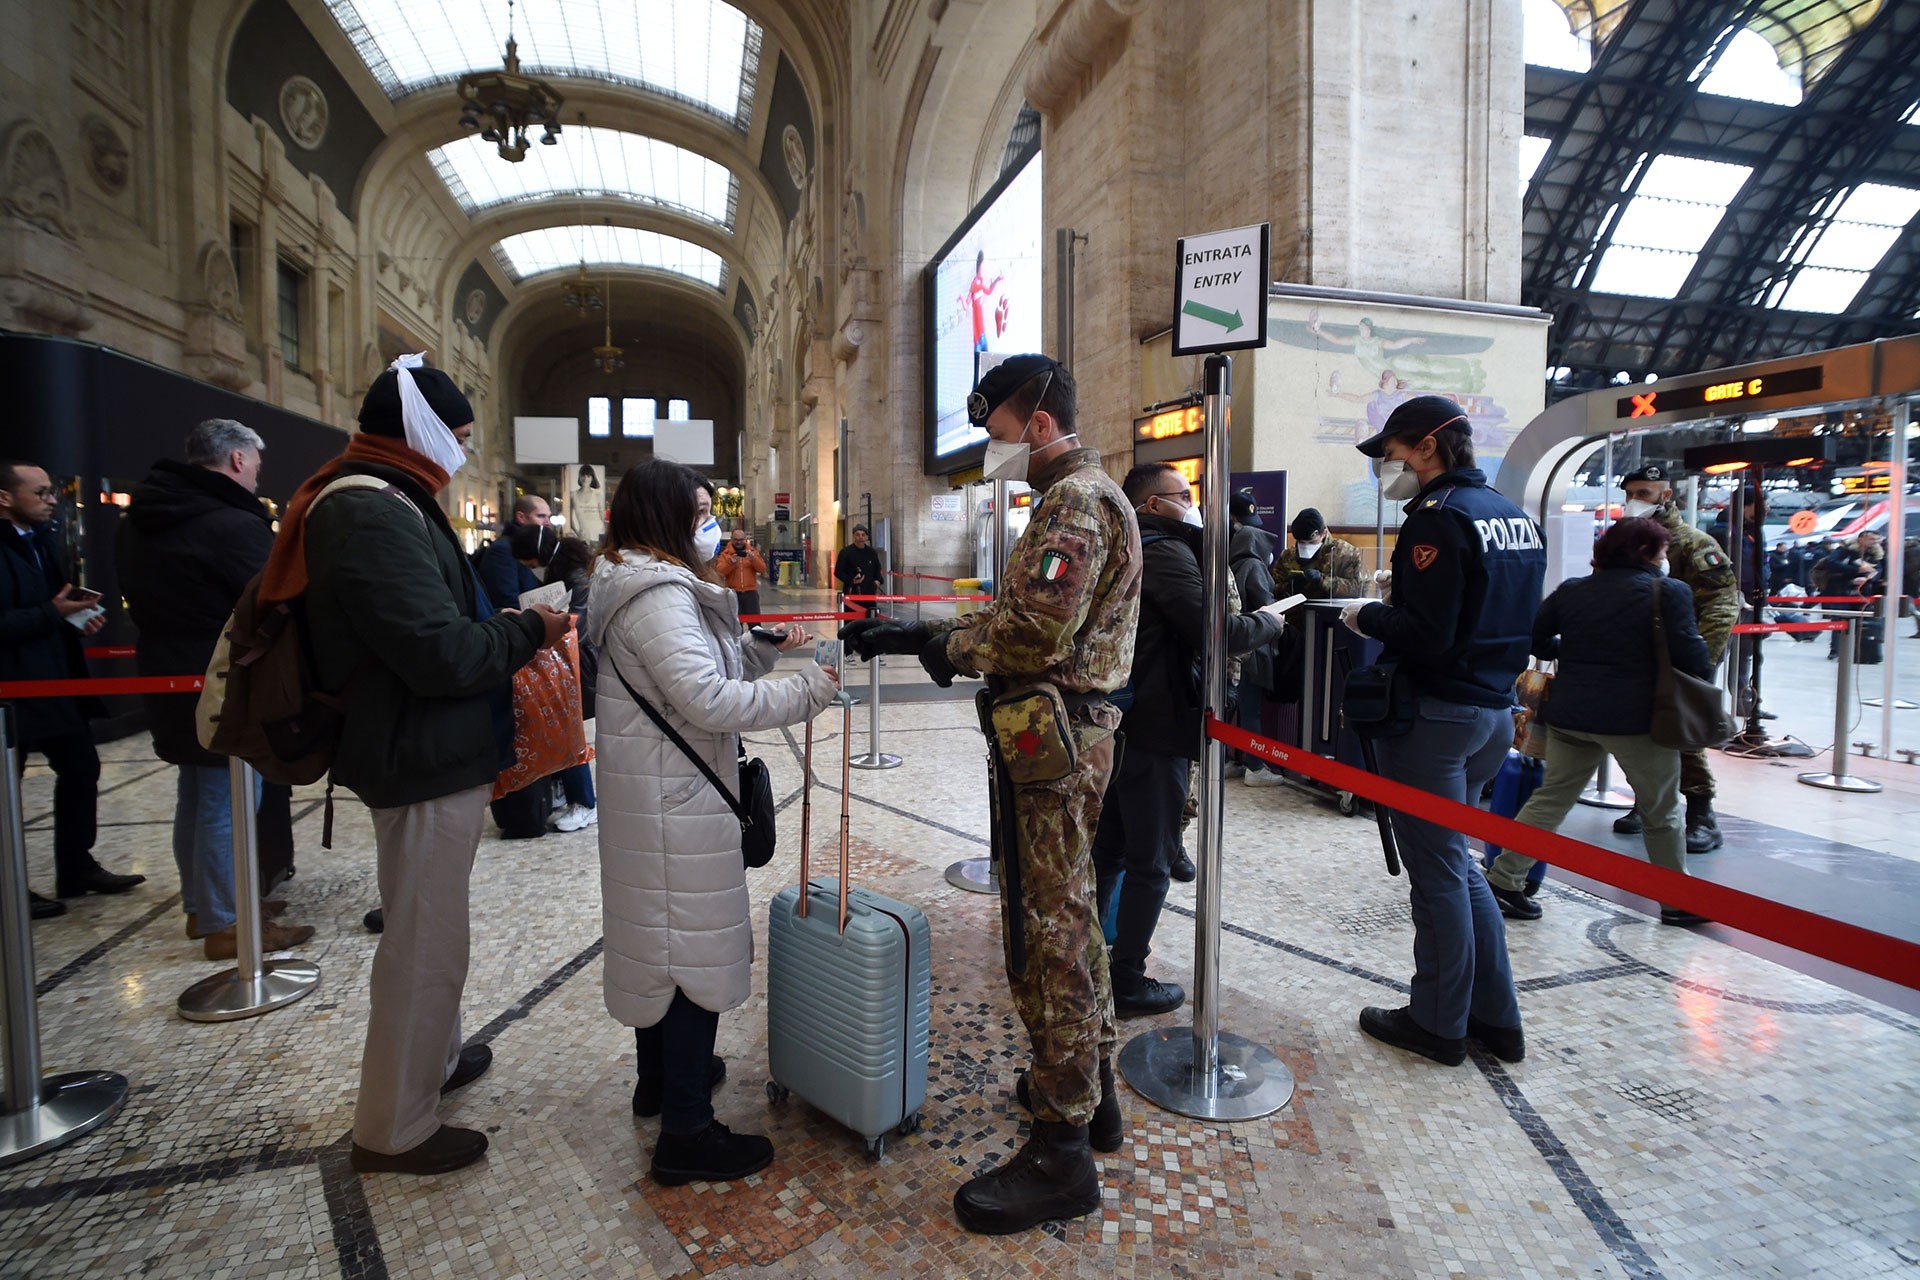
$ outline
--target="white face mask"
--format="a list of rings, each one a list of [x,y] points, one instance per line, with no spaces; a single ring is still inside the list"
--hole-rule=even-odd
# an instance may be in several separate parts
[[[1323,544],[1323,540],[1315,540],[1310,542],[1296,542],[1295,549],[1298,556],[1302,561],[1309,561],[1315,557]]]
[[[1198,528],[1204,527],[1203,518],[1197,508],[1197,504],[1189,504],[1182,512],[1181,519],[1184,524]]]
[[[1665,556],[1654,562],[1654,567],[1661,576],[1668,576],[1669,572],[1669,562]]]
[[[704,559],[712,559],[718,552],[723,536],[716,518],[709,514],[704,521],[696,528],[694,536],[695,547]]]
[[[410,449],[426,457],[441,468],[450,476],[459,471],[469,457],[465,447],[430,406],[414,380],[412,370],[423,367],[425,357],[419,353],[399,356],[389,367],[397,372],[405,442]]]
[[[1380,470],[1381,494],[1389,500],[1403,501],[1413,498],[1419,493],[1421,486],[1419,479],[1405,460],[1383,460]]]
[[[1658,504],[1639,500],[1629,500],[1624,504],[1623,511],[1624,515],[1628,518],[1654,516],[1660,509]]]
[[[990,481],[1027,481],[1032,446],[1024,442],[1024,430],[1022,441],[1010,443],[991,440],[987,441],[983,463],[983,477]]]

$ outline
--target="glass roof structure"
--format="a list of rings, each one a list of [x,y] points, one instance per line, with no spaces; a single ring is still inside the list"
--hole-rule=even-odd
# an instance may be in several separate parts
[[[746,131],[762,39],[762,28],[722,0],[532,0],[515,8],[514,31],[523,71],[536,76],[592,78],[636,86],[692,104]],[[508,33],[506,0],[326,0],[327,8],[384,90],[396,100],[423,89],[450,83],[467,73],[499,68]]]
[[[1525,0],[1523,7],[1523,58],[1526,63],[1584,74],[1592,67],[1591,42],[1575,35],[1572,29],[1570,15],[1554,0]]]
[[[494,247],[505,269],[516,281],[553,271],[576,270],[584,260],[590,274],[610,266],[640,268],[681,275],[722,291],[726,278],[726,266],[718,255],[704,247],[651,231],[626,227],[588,224],[544,228],[507,237]]]
[[[1750,167],[1661,154],[1646,163],[1631,196],[1614,225],[1608,247],[1593,272],[1590,287],[1596,292],[1671,299],[1684,287],[1699,254],[1752,171]]]
[[[494,145],[474,134],[429,152],[427,156],[457,202],[470,216],[497,206],[564,196],[617,199],[674,210],[731,231],[737,202],[737,180],[728,168],[706,157],[644,135],[582,125],[564,130],[558,145],[531,147],[524,161],[512,164],[501,163]]]
[[[1523,134],[1520,140],[1519,151],[1519,192],[1524,197],[1545,156],[1551,142],[1549,138]]]
[[[1815,217],[1811,231],[1791,255],[1798,266],[1788,279],[1774,288],[1766,303],[1785,310],[1837,314],[1847,310],[1869,276],[1920,211],[1920,190],[1881,184],[1861,184],[1836,199],[1831,213]]]
[[[1782,67],[1778,52],[1765,37],[1750,29],[1743,29],[1732,37],[1699,85],[1699,92],[1795,107],[1802,99],[1801,83]]]

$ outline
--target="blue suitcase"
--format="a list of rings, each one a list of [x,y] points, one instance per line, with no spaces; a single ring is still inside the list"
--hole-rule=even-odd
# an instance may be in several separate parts
[[[861,1136],[875,1160],[883,1154],[888,1132],[908,1134],[918,1130],[928,1075],[930,1011],[930,933],[924,913],[909,904],[848,884],[848,764],[843,758],[839,877],[809,878],[810,794],[802,796],[801,883],[781,890],[770,905],[768,939],[768,1100],[778,1105],[792,1092]],[[804,764],[811,787],[812,724],[808,722]],[[845,705],[844,753],[851,751],[851,705]]]

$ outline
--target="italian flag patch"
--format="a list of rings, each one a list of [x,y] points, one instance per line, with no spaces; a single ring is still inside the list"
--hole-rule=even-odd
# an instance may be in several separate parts
[[[1056,581],[1063,577],[1070,564],[1069,558],[1060,552],[1049,550],[1043,554],[1039,567],[1039,574],[1045,581]]]

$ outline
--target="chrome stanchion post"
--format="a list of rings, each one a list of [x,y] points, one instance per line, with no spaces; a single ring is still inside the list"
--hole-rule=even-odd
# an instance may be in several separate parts
[[[1122,1047],[1118,1067],[1130,1084],[1150,1100],[1179,1114],[1215,1120],[1243,1120],[1271,1114],[1290,1102],[1294,1086],[1291,1073],[1267,1047],[1218,1029],[1223,800],[1221,789],[1224,745],[1209,733],[1202,743],[1192,1027],[1144,1033]],[[1231,359],[1215,353],[1205,361],[1205,538],[1203,635],[1205,639],[1204,672],[1207,707],[1213,719],[1224,719],[1226,696],[1226,637]]]
[[[1625,810],[1633,808],[1636,802],[1631,793],[1619,791],[1612,786],[1612,762],[1610,756],[1603,755],[1594,777],[1592,786],[1580,794],[1577,799],[1581,804],[1613,810]]]
[[[879,724],[880,712],[880,664],[877,656],[868,663],[870,674],[869,697],[869,748],[867,752],[850,760],[851,767],[866,770],[883,770],[898,767],[902,762],[900,755],[885,753],[880,750]]]
[[[243,759],[230,758],[230,779],[236,922],[236,968],[195,983],[179,996],[177,1010],[183,1019],[199,1022],[231,1021],[253,1016],[293,1003],[311,992],[320,979],[319,967],[310,961],[291,959],[263,961],[257,862],[257,775]]]
[[[1848,770],[1849,703],[1854,681],[1854,649],[1858,618],[1848,617],[1839,648],[1832,752],[1833,766],[1831,772],[1800,773],[1798,781],[1819,788],[1860,794],[1877,793],[1884,789],[1879,782],[1850,776]]]
[[[21,806],[16,712],[9,704],[0,706],[0,860],[0,976],[3,980],[6,1078],[0,1100],[0,1167],[27,1160],[75,1140],[110,1120],[123,1105],[129,1089],[125,1077],[115,1072],[84,1071],[42,1075],[24,833]]]

